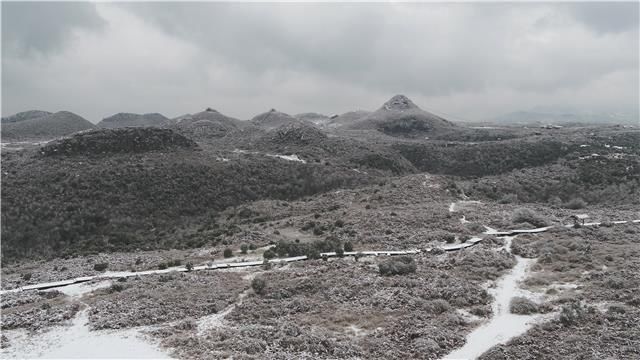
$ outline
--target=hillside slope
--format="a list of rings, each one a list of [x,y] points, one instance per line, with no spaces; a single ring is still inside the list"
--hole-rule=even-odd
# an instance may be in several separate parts
[[[96,128],[95,125],[83,118],[73,113],[66,111],[62,111],[46,116],[2,124],[2,140],[21,140],[52,139],[58,137],[69,135],[75,132]]]
[[[119,113],[106,118],[105,118],[97,124],[98,127],[105,128],[134,127],[146,127],[151,126],[158,127],[165,126],[169,122],[168,118],[158,113],[139,114],[129,113]]]
[[[2,154],[2,258],[8,262],[28,258],[32,259],[120,250],[184,248],[217,241],[217,235],[235,230],[210,222],[214,215],[228,207],[259,199],[292,199],[340,188],[375,182],[376,176],[354,171],[348,167],[289,160],[264,154],[202,151],[196,151],[190,146],[139,152],[101,151],[104,147],[118,149],[121,144],[115,137],[102,137],[87,147],[83,141],[73,145],[74,140],[67,139],[46,147],[45,154],[56,152],[56,156],[38,156],[37,149]],[[98,130],[98,132],[112,132],[117,130]],[[71,151],[64,153],[71,142]],[[130,131],[139,129],[120,129]]]
[[[150,128],[117,128],[115,129],[96,129],[74,134],[70,137],[64,138],[50,142],[40,149],[40,153],[45,156],[68,155],[92,155],[112,153],[135,153],[158,150],[171,150],[179,148],[191,149],[198,148],[196,143],[168,129]]]
[[[5,117],[1,118],[1,123],[12,123],[21,121],[26,120],[39,118],[53,114],[51,112],[39,110],[29,110]]]

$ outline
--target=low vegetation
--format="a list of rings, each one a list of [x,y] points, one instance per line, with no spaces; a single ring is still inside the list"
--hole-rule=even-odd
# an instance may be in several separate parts
[[[383,261],[378,264],[379,273],[384,276],[401,275],[415,273],[417,266],[415,262],[412,257],[406,256],[402,256],[398,257],[394,257]]]

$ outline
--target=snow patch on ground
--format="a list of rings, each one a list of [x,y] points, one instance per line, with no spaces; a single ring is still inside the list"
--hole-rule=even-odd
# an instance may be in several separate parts
[[[136,330],[112,330],[90,331],[87,325],[88,321],[87,309],[84,309],[74,318],[70,326],[58,326],[46,332],[33,334],[22,329],[16,330],[3,331],[3,335],[8,336],[11,346],[0,351],[0,355],[4,359],[19,358],[40,359],[78,359],[101,358],[152,359],[166,359],[170,357],[155,346],[141,338]]]
[[[272,157],[278,158],[290,161],[294,161],[303,163],[307,163],[306,162],[305,160],[298,157],[299,156],[295,154],[289,155],[285,155],[271,154],[267,154],[267,156]]]
[[[352,335],[356,337],[360,337],[368,335],[368,331],[365,330],[354,324],[352,324],[347,327],[346,326],[345,332]]]

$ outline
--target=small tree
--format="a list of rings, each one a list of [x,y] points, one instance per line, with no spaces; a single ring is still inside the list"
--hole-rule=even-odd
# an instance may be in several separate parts
[[[158,269],[161,270],[167,269],[168,266],[167,263],[161,262],[163,263],[158,264]]]
[[[186,268],[187,272],[191,272],[193,269],[193,264],[191,262],[187,262],[186,264]]]
[[[246,244],[242,244],[241,247],[241,253],[243,254],[247,254],[247,252],[249,248],[250,247]]]
[[[276,253],[271,249],[269,249],[265,251],[263,255],[264,259],[272,259],[276,257]]]
[[[527,208],[519,208],[514,211],[512,216],[512,220],[514,224],[524,223],[528,223],[534,226],[539,227],[543,227],[547,225],[547,220],[533,211]]]
[[[257,248],[255,244],[251,243],[249,245],[249,250],[256,250]]]
[[[264,279],[257,277],[252,280],[251,286],[253,290],[256,294],[261,295],[263,294],[266,287],[266,283]]]
[[[232,249],[228,248],[225,248],[223,252],[223,254],[224,258],[228,258],[233,257],[233,253]]]
[[[336,252],[336,256],[340,258],[344,257],[344,251],[342,247],[338,247],[335,251]]]
[[[344,251],[348,252],[352,252],[353,250],[353,246],[351,242],[349,241],[348,241],[344,243]]]

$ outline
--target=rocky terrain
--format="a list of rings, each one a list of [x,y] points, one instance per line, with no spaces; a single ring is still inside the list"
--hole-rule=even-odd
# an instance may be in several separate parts
[[[640,131],[621,127],[591,127],[564,129],[475,129],[454,124],[421,110],[406,97],[396,96],[376,112],[325,117],[315,114],[287,115],[273,110],[244,123],[211,109],[172,120],[165,128],[140,127],[88,130],[40,146],[2,153],[2,302],[3,356],[23,348],[24,340],[83,330],[98,338],[123,334],[140,338],[165,355],[180,358],[446,359],[461,352],[485,359],[548,358],[629,359],[638,358],[640,221],[639,203]],[[44,283],[87,277],[83,283],[31,291]],[[497,328],[501,337],[482,338]],[[483,347],[469,350],[479,338]]]

